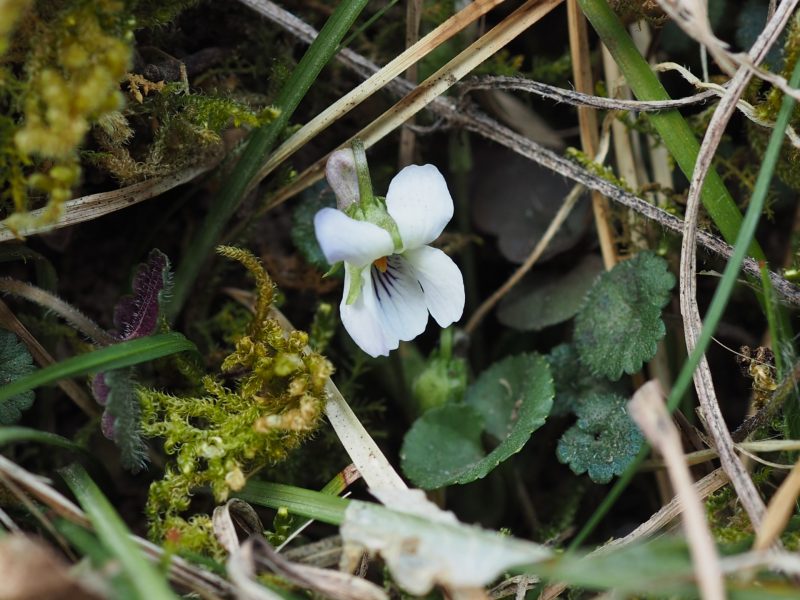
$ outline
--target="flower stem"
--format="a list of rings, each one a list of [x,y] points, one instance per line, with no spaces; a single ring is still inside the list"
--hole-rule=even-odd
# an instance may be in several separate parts
[[[360,202],[362,206],[373,204],[374,198],[365,147],[362,141],[356,138],[351,143],[352,148],[355,160],[356,173],[358,181],[359,193]]]

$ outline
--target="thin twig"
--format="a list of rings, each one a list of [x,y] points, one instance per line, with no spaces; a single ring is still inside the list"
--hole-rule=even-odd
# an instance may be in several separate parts
[[[413,163],[416,144],[416,134],[412,128],[415,123],[415,118],[413,115],[401,130],[400,135],[398,155],[398,170]],[[406,49],[410,48],[419,41],[419,31],[422,13],[422,0],[407,0],[406,5]],[[406,68],[405,78],[412,83],[418,82],[418,68],[416,63]],[[465,5],[466,8],[473,6],[473,2]]]
[[[170,579],[205,597],[212,599],[231,596],[234,590],[229,582],[218,576],[194,566],[172,552],[167,553],[161,548],[142,538],[131,535],[132,540],[156,563],[168,566]],[[50,481],[31,473],[0,454],[0,473],[13,480],[41,502],[49,507],[62,517],[83,527],[91,528],[91,522],[82,510],[50,485]]]
[[[22,231],[18,235],[0,223],[0,242],[16,239],[21,236],[27,236],[51,231],[98,218],[157,196],[167,191],[192,180],[215,167],[222,159],[224,153],[220,153],[213,158],[200,164],[191,166],[177,172],[161,177],[144,181],[111,191],[88,195],[67,201],[64,206],[64,213],[56,223],[36,227]],[[38,209],[28,212],[31,217],[41,216],[46,209]]]
[[[694,350],[701,332],[702,324],[696,297],[696,241],[697,222],[702,185],[726,125],[736,109],[736,104],[752,76],[752,71],[745,68],[739,68],[731,81],[727,93],[721,100],[709,124],[701,145],[692,176],[687,202],[680,270],[680,301],[688,353]],[[702,412],[709,432],[719,453],[721,465],[730,478],[739,498],[753,525],[757,530],[763,518],[765,507],[756,487],[734,449],[734,444],[721,412],[714,390],[713,381],[707,359],[703,356],[694,374],[694,380]],[[798,0],[788,0],[783,2],[772,19],[753,45],[751,55],[755,61],[760,61],[777,38]]]
[[[718,95],[715,91],[707,90],[694,95],[682,98],[662,101],[643,101],[602,97],[554,86],[520,77],[502,76],[483,76],[469,79],[457,87],[462,95],[473,90],[492,89],[503,89],[529,92],[545,98],[579,107],[587,107],[604,110],[614,110],[648,112],[656,112],[704,103]]]
[[[656,380],[651,380],[636,391],[628,406],[630,415],[654,447],[658,450],[665,460],[672,485],[683,508],[682,515],[684,530],[695,567],[695,572],[703,600],[725,600],[725,588],[717,550],[706,520],[704,508],[693,487],[690,471],[684,459],[679,432],[672,421],[663,399],[663,395]]]
[[[592,74],[587,22],[576,0],[567,0],[568,29],[574,79],[576,88],[580,92],[589,93],[594,87]],[[594,189],[591,194],[595,225],[605,268],[609,270],[617,264],[618,258],[610,220],[608,199]],[[598,125],[596,112],[590,108],[583,106],[578,108],[581,145],[584,152],[591,160],[596,160],[598,141]]]
[[[382,68],[365,59],[348,49],[344,49],[337,55],[337,59],[345,62],[365,76],[366,80],[327,108],[296,132],[273,153],[255,177],[252,186],[258,183],[321,131],[346,114],[384,86],[397,87],[391,81],[426,55],[499,4],[503,0],[478,0],[468,4],[460,11],[441,24],[419,41],[412,45]],[[282,26],[309,44],[319,34],[313,28],[269,0],[239,0],[255,11]],[[409,82],[401,94],[409,93],[414,86]]]
[[[584,186],[577,184],[572,189],[555,215],[542,236],[526,259],[498,289],[482,303],[471,316],[464,329],[467,334],[472,334],[486,315],[530,270],[537,262],[559,230],[584,192]],[[601,164],[605,161],[609,148],[609,135],[610,131],[606,129],[595,160]]]
[[[44,367],[55,363],[56,361],[31,333],[2,300],[0,300],[0,325],[15,333],[28,349],[33,358],[39,366]],[[71,379],[61,379],[56,383],[68,397],[86,414],[90,417],[98,417],[101,412],[98,405],[86,393],[83,388]]]
[[[676,496],[655,513],[645,522],[640,525],[633,531],[623,538],[614,539],[592,552],[589,556],[605,554],[615,549],[652,536],[665,528],[681,514],[683,507],[681,500]],[[713,493],[728,483],[729,479],[722,469],[717,469],[693,484],[694,492],[698,497],[702,499]],[[564,583],[555,583],[546,587],[539,596],[539,600],[552,600],[557,597],[568,587]]]

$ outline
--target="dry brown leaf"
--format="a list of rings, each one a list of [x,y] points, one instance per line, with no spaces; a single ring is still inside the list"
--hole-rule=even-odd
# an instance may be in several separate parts
[[[94,600],[102,597],[87,589],[70,573],[68,564],[43,542],[21,534],[13,534],[0,539],[0,600]]]

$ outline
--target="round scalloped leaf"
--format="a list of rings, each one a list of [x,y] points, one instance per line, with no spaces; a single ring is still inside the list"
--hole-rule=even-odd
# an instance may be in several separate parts
[[[31,373],[36,370],[31,356],[26,348],[11,331],[0,329],[0,387]],[[0,403],[0,424],[5,425],[16,423],[21,417],[21,412],[31,407],[34,400],[34,390],[27,390]]]
[[[607,483],[613,476],[622,474],[637,455],[643,443],[644,439],[635,424],[628,415],[626,408],[626,398],[616,394],[595,393],[584,399],[575,409],[578,419],[577,423],[564,433],[558,443],[557,456],[561,462],[569,465],[573,472],[579,475],[587,471],[594,483]]]
[[[538,354],[523,354],[503,359],[486,370],[467,391],[464,403],[446,405],[430,410],[417,420],[406,435],[401,453],[403,471],[414,484],[424,489],[433,489],[453,484],[467,483],[484,477],[502,462],[521,450],[533,432],[543,424],[552,406],[554,388],[547,361]],[[498,444],[487,455],[481,442],[484,431]]]
[[[574,340],[582,363],[590,368],[593,373],[617,380],[625,373],[631,374],[640,370],[644,362],[650,360],[656,353],[657,343],[665,334],[665,327],[661,318],[661,311],[668,301],[676,279],[667,269],[666,261],[649,252],[642,252],[633,258],[616,265],[612,270],[602,274],[588,293],[575,322]]]

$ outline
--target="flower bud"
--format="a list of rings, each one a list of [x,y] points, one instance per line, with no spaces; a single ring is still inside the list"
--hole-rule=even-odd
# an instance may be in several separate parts
[[[349,148],[334,151],[328,159],[325,170],[326,178],[337,198],[337,208],[343,212],[350,206],[359,202],[360,198],[358,179],[356,169],[355,156],[353,150]]]

